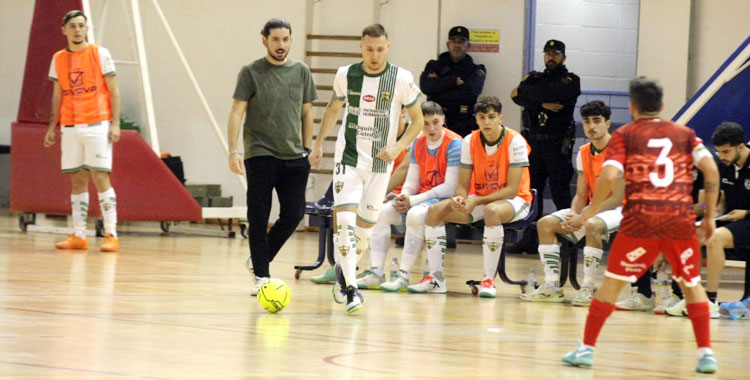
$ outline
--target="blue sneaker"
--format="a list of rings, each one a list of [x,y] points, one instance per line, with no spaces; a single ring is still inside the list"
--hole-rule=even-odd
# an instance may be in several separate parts
[[[706,353],[698,359],[696,368],[696,372],[701,373],[715,373],[717,369],[717,362],[715,356],[711,353]]]
[[[340,304],[345,302],[347,299],[347,286],[346,281],[343,275],[343,271],[338,263],[334,267],[336,277],[336,281],[334,283],[332,291],[333,297],[335,302]]]
[[[346,292],[346,297],[347,301],[346,308],[348,313],[351,314],[359,310],[365,302],[364,298],[358,290],[358,289],[353,286],[348,286]]]
[[[574,350],[566,354],[562,358],[563,362],[574,366],[583,367],[591,367],[593,363],[593,348],[579,344],[579,346]]]

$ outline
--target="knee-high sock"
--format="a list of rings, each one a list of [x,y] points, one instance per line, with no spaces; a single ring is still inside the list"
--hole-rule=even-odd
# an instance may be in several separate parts
[[[354,233],[356,221],[356,213],[349,211],[337,212],[337,228],[338,240],[337,244],[338,250],[341,255],[341,266],[347,285],[352,285],[356,287],[356,272],[357,258]]]
[[[447,239],[445,225],[439,226],[424,226],[425,245],[427,249],[428,264],[431,273],[440,272],[444,272],[444,260],[447,243]]]
[[[483,265],[485,277],[494,279],[497,269],[504,241],[504,230],[501,224],[498,226],[485,226],[483,238]]]
[[[596,278],[597,270],[598,270],[603,252],[602,249],[586,246],[585,246],[583,250],[584,260],[584,274],[583,285],[589,285],[593,286]]]
[[[100,206],[102,211],[105,233],[109,233],[113,236],[117,236],[116,228],[117,222],[117,209],[116,211],[117,201],[115,191],[113,187],[109,187],[111,188],[98,194]]]
[[[370,246],[370,239],[373,233],[374,227],[364,227],[357,225],[355,225],[354,233],[356,246],[356,254],[359,256],[368,250]]]
[[[602,302],[594,298],[591,303],[586,322],[584,333],[583,344],[594,347],[598,338],[598,336],[606,320],[613,311],[615,305]]]
[[[707,302],[702,303],[688,303],[687,306],[688,315],[692,323],[696,341],[698,348],[711,348],[710,337],[710,316],[709,307]]]
[[[404,248],[402,254],[402,262],[399,269],[408,273],[416,262],[424,246],[424,239],[414,235],[408,229],[405,235]]]
[[[384,274],[385,263],[388,249],[390,245],[391,227],[392,224],[401,222],[401,215],[389,203],[382,206],[378,216],[378,220],[372,230],[372,234],[370,238],[370,266],[379,276]]]
[[[540,244],[538,248],[539,255],[541,260],[544,265],[545,283],[552,285],[560,279],[560,247],[556,244]]]
[[[86,237],[87,218],[89,203],[89,196],[88,192],[77,194],[71,194],[71,207],[74,232],[75,235],[82,238]]]

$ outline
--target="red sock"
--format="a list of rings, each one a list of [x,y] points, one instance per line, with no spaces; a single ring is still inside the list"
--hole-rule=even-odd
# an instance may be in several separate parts
[[[615,305],[602,302],[594,298],[591,303],[588,314],[585,327],[583,343],[590,346],[595,346],[599,334],[606,320],[613,311],[615,306]]]
[[[711,348],[710,339],[710,325],[709,327],[710,316],[709,307],[707,302],[701,303],[687,303],[687,309],[688,315],[692,323],[696,341],[698,348]]]

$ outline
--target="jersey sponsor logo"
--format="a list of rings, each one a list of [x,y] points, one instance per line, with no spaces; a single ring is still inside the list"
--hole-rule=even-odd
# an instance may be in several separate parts
[[[347,92],[348,95],[353,95],[358,96],[362,94],[360,92],[354,91],[349,89]]]
[[[73,71],[68,73],[68,76],[70,83],[72,87],[79,87],[83,85],[82,76],[83,78],[83,71]]]
[[[439,171],[437,170],[426,171],[425,179],[429,187],[435,187],[440,184],[438,184],[439,175]]]
[[[745,179],[744,184],[744,185],[746,189],[746,190],[750,190],[750,179]]]
[[[645,249],[641,247],[638,248],[626,254],[626,256],[629,261],[633,262],[635,261],[646,253]]]
[[[349,114],[355,116],[359,116],[359,107],[349,106],[347,110]]]
[[[383,110],[371,109],[361,108],[363,109],[359,109],[359,115],[361,116],[368,117],[383,118],[387,118],[391,115],[389,110]]]
[[[642,263],[629,263],[621,260],[620,265],[624,268],[626,272],[632,272],[637,273],[643,271],[645,271],[647,268],[646,264]]]
[[[365,126],[357,125],[357,139],[360,139],[374,141],[382,141],[383,139],[382,133],[373,127],[371,126]]]
[[[688,259],[693,256],[694,252],[692,248],[688,248],[680,254],[680,260],[683,266],[683,270],[685,274],[690,275],[690,271],[695,268],[693,264],[687,264]]]
[[[362,99],[366,102],[373,102],[375,101],[375,97],[372,95],[369,94],[362,97]]]
[[[367,204],[366,207],[367,210],[375,211],[375,207],[373,205],[369,204]]]
[[[722,183],[729,185],[734,185],[734,182],[732,182],[728,179],[726,178],[722,178]]]

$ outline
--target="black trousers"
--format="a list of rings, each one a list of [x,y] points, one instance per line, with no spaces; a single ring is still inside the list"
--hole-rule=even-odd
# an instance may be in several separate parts
[[[304,215],[305,205],[305,190],[310,170],[310,166],[307,158],[291,160],[283,160],[270,156],[262,156],[245,159],[245,166],[248,185],[247,196],[247,212],[250,253],[253,266],[254,275],[260,277],[270,277],[269,270],[269,265],[284,244],[294,231]],[[268,231],[269,214],[272,206],[272,192],[275,188],[277,193],[280,206],[280,217]]]
[[[571,154],[565,155],[561,153],[562,146],[562,142],[546,141],[534,141],[531,137],[528,141],[531,147],[531,151],[529,155],[530,167],[529,166],[530,178],[530,187],[536,189],[539,196],[543,195],[547,180],[549,180],[550,189],[553,201],[558,210],[570,207],[572,201],[570,183],[574,173]],[[543,203],[540,199],[537,215],[533,219],[537,220],[543,216]]]

